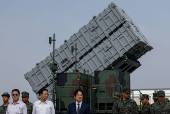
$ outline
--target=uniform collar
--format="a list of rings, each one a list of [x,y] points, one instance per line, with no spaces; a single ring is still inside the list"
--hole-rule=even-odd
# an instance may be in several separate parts
[[[147,106],[151,105],[149,103],[149,101],[146,106],[143,105],[142,108]]]
[[[10,104],[9,101],[7,106]],[[1,105],[4,106],[4,105],[5,104]]]
[[[123,100],[123,97],[122,100],[122,101],[126,102],[130,100],[130,98],[126,100]]]
[[[165,102],[165,101],[162,103],[160,103],[158,100],[157,102],[158,104],[164,104]]]
[[[29,100],[28,103],[25,105],[29,105],[30,104]]]

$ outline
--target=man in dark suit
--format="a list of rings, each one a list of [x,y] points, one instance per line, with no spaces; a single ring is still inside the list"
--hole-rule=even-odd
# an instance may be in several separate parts
[[[90,114],[90,109],[89,105],[85,103],[81,100],[83,100],[83,91],[80,89],[78,89],[74,91],[74,97],[76,101],[77,102],[74,102],[70,104],[69,104],[67,112],[67,114]]]

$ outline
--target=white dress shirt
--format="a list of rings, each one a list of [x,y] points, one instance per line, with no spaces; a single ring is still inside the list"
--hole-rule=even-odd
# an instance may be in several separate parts
[[[76,113],[78,109],[78,102],[76,100]],[[82,104],[82,100],[79,104],[79,111],[80,109]]]
[[[7,108],[6,114],[27,114],[27,108],[25,104],[26,103],[24,103],[20,101],[19,100],[16,104],[12,103],[9,104]]]
[[[32,114],[55,114],[54,106],[52,102],[48,100],[47,99],[44,103],[39,100],[35,102],[33,106],[33,110]]]

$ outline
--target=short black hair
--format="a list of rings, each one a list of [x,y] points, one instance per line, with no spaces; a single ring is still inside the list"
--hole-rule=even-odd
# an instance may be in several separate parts
[[[17,91],[19,95],[20,93],[21,92],[17,89],[13,89],[12,92],[13,94],[13,91]]]
[[[40,94],[38,95],[43,94],[43,91],[47,91],[48,93],[48,90],[44,88],[40,89],[38,93]]]
[[[149,101],[149,98],[145,98],[148,99]]]
[[[83,91],[81,89],[77,89],[74,91],[74,95],[76,98],[76,94],[77,95],[79,91],[82,92],[82,96],[83,95]]]

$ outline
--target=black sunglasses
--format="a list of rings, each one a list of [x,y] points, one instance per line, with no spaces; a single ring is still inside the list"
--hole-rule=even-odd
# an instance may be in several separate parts
[[[18,94],[12,94],[12,96],[18,96]]]

